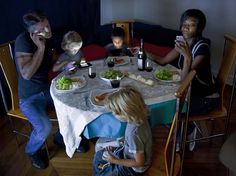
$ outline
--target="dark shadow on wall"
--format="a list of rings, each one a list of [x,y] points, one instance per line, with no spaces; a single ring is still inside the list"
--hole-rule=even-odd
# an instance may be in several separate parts
[[[85,45],[92,43],[94,43],[97,38],[97,36],[100,24],[100,0],[39,0],[27,1],[9,0],[1,2],[0,23],[0,44],[11,40],[15,40],[18,34],[24,30],[22,23],[22,16],[27,12],[32,9],[37,9],[41,10],[46,14],[49,19],[53,32],[60,42],[61,36],[69,30],[74,30],[80,33],[84,41]]]

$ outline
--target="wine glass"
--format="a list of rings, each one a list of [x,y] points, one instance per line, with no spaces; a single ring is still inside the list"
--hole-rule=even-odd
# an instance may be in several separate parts
[[[114,59],[115,58],[110,58],[107,63],[107,66],[110,67],[114,67],[115,64]]]
[[[135,56],[136,56],[140,48],[141,47],[136,46],[134,47],[129,47],[126,49],[130,50],[131,54]]]
[[[153,69],[152,65],[150,60],[146,60],[145,70],[148,72],[151,72]]]
[[[88,70],[88,74],[89,78],[93,79],[94,78],[96,77],[96,68],[93,66],[89,66]]]

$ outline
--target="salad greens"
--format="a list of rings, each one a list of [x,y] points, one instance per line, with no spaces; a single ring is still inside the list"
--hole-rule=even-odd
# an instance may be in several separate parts
[[[56,84],[56,88],[62,90],[69,90],[71,88],[73,80],[63,75],[62,77],[57,80]]]
[[[173,79],[173,75],[172,71],[165,69],[160,69],[156,70],[154,74],[155,74],[156,78],[160,79],[161,80],[172,80]]]
[[[122,77],[123,75],[123,73],[121,71],[112,69],[110,69],[112,68],[108,69],[104,71],[101,73],[101,77],[108,79],[114,79],[118,77]]]

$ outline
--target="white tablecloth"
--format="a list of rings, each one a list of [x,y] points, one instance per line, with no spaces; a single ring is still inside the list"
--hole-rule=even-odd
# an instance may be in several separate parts
[[[66,148],[66,152],[69,157],[72,157],[75,150],[79,145],[81,140],[80,134],[82,133],[86,125],[95,119],[106,111],[104,107],[95,106],[91,103],[90,98],[91,90],[98,89],[111,89],[110,83],[103,80],[99,78],[99,73],[103,70],[108,68],[104,65],[103,59],[98,61],[91,62],[96,68],[97,72],[97,76],[94,80],[87,77],[88,68],[79,69],[74,75],[84,75],[87,81],[87,85],[80,89],[73,91],[64,91],[66,92],[58,91],[55,87],[55,81],[60,75],[53,80],[50,89],[51,95],[53,99],[55,106],[56,111],[59,124],[60,132],[62,134]],[[118,69],[122,71],[126,71],[131,72],[137,75],[141,75],[145,78],[148,78],[154,80],[154,86],[150,86],[139,82],[129,78],[124,77],[121,81],[121,86],[126,85],[131,85],[137,88],[142,94],[145,100],[145,103],[148,105],[154,104],[170,100],[175,99],[174,93],[178,86],[178,84],[172,83],[164,83],[154,79],[153,72],[139,71],[138,72],[135,58],[133,58],[133,64],[129,64],[117,67],[114,67],[114,69]],[[154,71],[157,66],[155,63],[153,63]]]

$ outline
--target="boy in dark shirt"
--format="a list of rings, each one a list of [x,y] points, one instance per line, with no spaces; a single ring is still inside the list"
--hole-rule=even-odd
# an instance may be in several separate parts
[[[108,56],[133,56],[129,49],[128,48],[128,47],[124,42],[125,33],[123,29],[120,27],[115,27],[112,31],[111,35],[112,43],[108,44],[106,47],[108,52]]]

